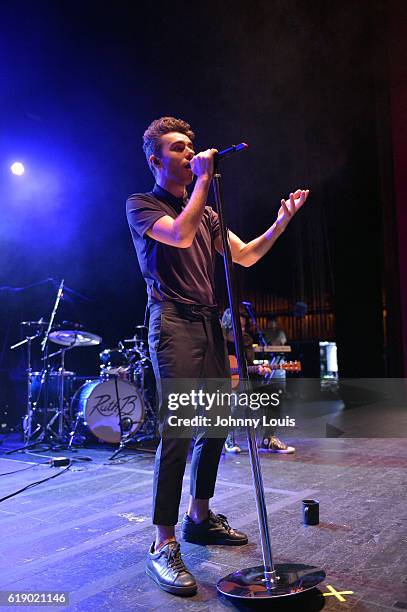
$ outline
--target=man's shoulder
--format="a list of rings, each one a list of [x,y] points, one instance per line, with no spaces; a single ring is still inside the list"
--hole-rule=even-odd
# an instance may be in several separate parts
[[[159,206],[161,202],[157,199],[152,191],[149,192],[132,194],[127,198],[126,203],[126,211],[134,210],[143,206],[147,203],[148,204]]]

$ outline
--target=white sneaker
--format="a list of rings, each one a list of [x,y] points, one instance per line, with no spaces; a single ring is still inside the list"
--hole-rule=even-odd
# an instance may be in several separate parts
[[[226,452],[231,453],[235,453],[237,454],[241,452],[241,448],[237,445],[229,445],[225,443],[225,448]]]
[[[287,445],[275,436],[268,438],[266,436],[263,440],[261,450],[264,452],[270,452],[284,454],[291,454],[295,452],[295,447]]]
[[[234,439],[234,437],[229,435],[226,440],[224,445],[226,453],[234,453],[236,454],[241,452],[241,448],[237,445]]]

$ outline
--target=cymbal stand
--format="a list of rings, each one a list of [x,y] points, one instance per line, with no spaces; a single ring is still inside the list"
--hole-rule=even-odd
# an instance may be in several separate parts
[[[47,351],[43,360],[46,360],[46,365],[43,369],[36,398],[33,398],[32,391],[32,376],[31,353],[31,343],[33,339],[41,334],[40,330],[35,336],[28,337],[27,339],[12,346],[11,349],[17,348],[27,342],[28,363],[27,374],[27,411],[23,420],[24,442],[23,446],[7,451],[6,454],[11,454],[15,452],[32,448],[44,442],[46,426],[47,410],[48,396],[49,364]],[[34,431],[32,431],[32,421],[39,407],[39,402],[43,395],[43,423],[38,423]],[[30,440],[40,431],[38,438],[34,441]]]
[[[50,442],[48,434],[49,430],[47,421],[48,417],[48,386],[50,366],[48,348],[49,335],[53,325],[55,317],[62,295],[64,283],[64,279],[61,280],[54,305],[45,334],[41,342],[41,351],[44,356],[42,359],[45,363],[39,389],[38,398],[40,397],[43,388],[44,388],[43,401],[44,401],[43,412],[43,420],[42,431],[36,443]]]
[[[65,347],[50,355],[49,358],[61,354],[61,364],[58,375],[59,381],[59,401],[58,410],[46,426],[47,430],[51,431],[59,442],[63,442],[64,424],[65,402],[64,390],[65,380],[65,353],[73,348],[74,348],[74,341],[72,346]],[[57,434],[52,428],[52,426],[57,419],[58,421],[58,425]]]
[[[247,437],[258,518],[263,565],[244,569],[232,573],[218,581],[217,588],[221,594],[241,599],[274,599],[284,596],[291,596],[313,588],[325,578],[325,572],[314,567],[301,564],[282,564],[275,566],[273,561],[266,503],[260,461],[256,441],[256,434],[253,426],[247,425]],[[219,165],[222,156],[240,149],[240,144],[214,156],[214,165],[213,186],[222,241],[225,275],[232,320],[239,374],[242,384],[240,388],[243,392],[250,393],[250,385],[247,364],[244,351],[243,334],[241,329],[237,293],[227,227],[224,220],[223,207],[223,198]]]
[[[23,419],[23,425],[24,443],[28,443],[32,436],[36,434],[41,427],[39,424],[33,434],[32,427],[33,413],[35,409],[32,396],[32,375],[31,352],[31,342],[40,336],[40,330],[38,330],[34,335],[28,336],[23,340],[11,346],[10,351],[26,344],[27,348],[27,366],[26,371],[27,379],[26,383],[27,395],[26,413]]]
[[[58,431],[58,436],[61,440],[63,433],[63,427],[64,405],[64,394],[65,372],[65,354],[68,349],[66,348],[61,351],[61,356],[60,379],[60,389],[59,408]]]
[[[34,433],[30,432],[31,436],[40,431],[39,435],[35,442],[23,445],[23,447],[14,449],[7,452],[9,453],[27,449],[43,443],[50,443],[48,435],[49,430],[47,426],[48,410],[48,385],[50,364],[48,350],[48,343],[49,335],[53,325],[55,317],[62,295],[64,283],[64,279],[61,280],[57,294],[53,309],[49,321],[47,329],[41,342],[41,351],[43,354],[44,367],[41,378],[37,397],[35,402],[32,401],[31,392],[31,387],[29,390],[29,401],[32,407],[30,414],[30,418],[35,411],[39,400],[43,391],[43,421],[42,426],[38,427]],[[26,437],[25,441],[30,442],[30,437]]]

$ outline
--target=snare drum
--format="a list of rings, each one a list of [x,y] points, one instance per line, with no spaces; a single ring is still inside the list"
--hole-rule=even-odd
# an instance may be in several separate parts
[[[99,440],[111,443],[120,443],[120,430],[115,379],[102,381],[96,380],[87,382],[76,392],[72,400],[72,413]],[[117,380],[117,387],[120,404],[121,419],[130,419],[132,428],[124,433],[131,435],[139,430],[144,420],[144,405],[141,393],[134,384],[122,380]]]

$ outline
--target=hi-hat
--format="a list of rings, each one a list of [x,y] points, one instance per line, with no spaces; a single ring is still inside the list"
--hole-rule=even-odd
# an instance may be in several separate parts
[[[102,338],[100,336],[85,331],[69,330],[62,330],[50,333],[49,338],[51,341],[59,345],[70,347],[79,347],[94,346],[98,345],[102,342]]]

